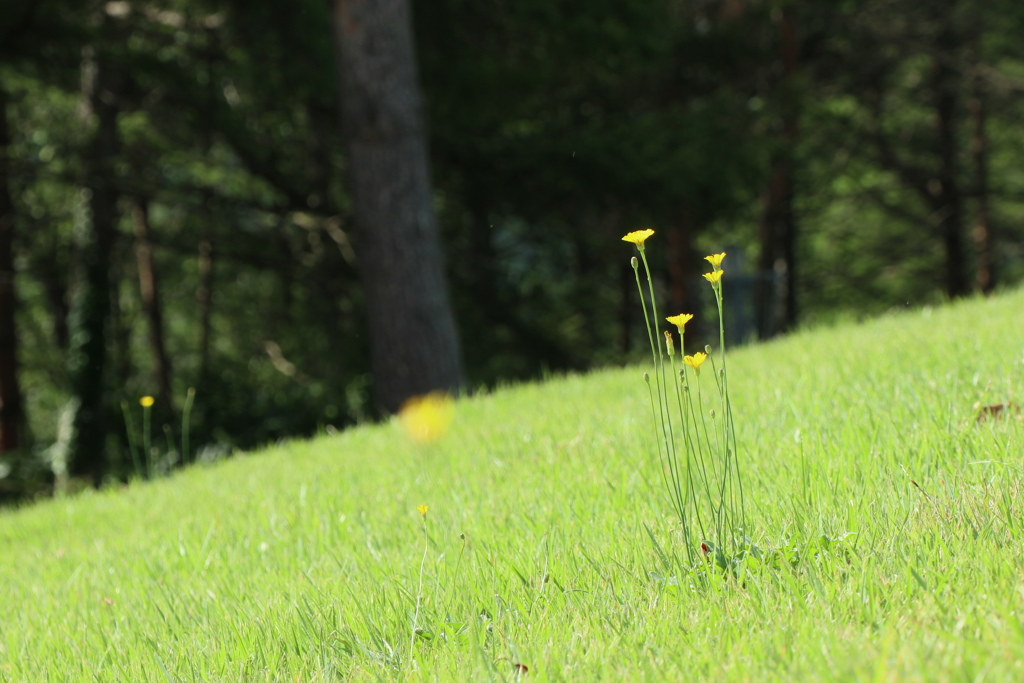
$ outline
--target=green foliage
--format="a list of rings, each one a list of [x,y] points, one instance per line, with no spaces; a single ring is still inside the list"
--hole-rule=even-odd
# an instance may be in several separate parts
[[[194,439],[218,452],[316,431],[318,426],[349,424],[367,415],[366,356],[349,237],[338,225],[339,190],[331,172],[333,135],[322,124],[334,101],[330,69],[307,69],[312,60],[330,64],[330,47],[323,3],[309,3],[314,12],[284,12],[272,19],[223,5],[180,2],[157,11],[136,7],[113,19],[127,40],[103,45],[107,56],[130,76],[118,94],[123,151],[105,182],[126,196],[148,203],[165,319],[166,343],[174,363],[173,394],[183,398],[188,387],[199,387]],[[3,73],[4,84],[13,94],[15,189],[17,208],[22,369],[36,451],[46,457],[61,440],[58,416],[72,395],[64,360],[75,336],[68,333],[68,307],[74,293],[68,273],[83,255],[73,249],[72,235],[80,216],[82,161],[88,138],[80,120],[79,65],[82,44],[96,39],[83,15],[67,14],[67,27],[81,27],[77,35],[35,20],[26,25],[36,37],[36,50],[24,55],[28,68]],[[112,436],[105,445],[116,478],[132,472],[118,404],[155,392],[150,346],[135,277],[132,228],[126,209],[114,237],[112,268],[114,315],[108,326],[108,352],[117,357],[112,375],[85,383],[104,388],[104,414]],[[213,301],[206,353],[200,350],[196,295],[200,288],[198,256],[204,242],[213,248]],[[31,60],[63,49],[71,58],[56,62],[61,68],[44,68]],[[303,40],[303,51],[285,48],[298,33],[309,38],[309,24],[319,26],[320,40]],[[174,417],[157,406],[156,429]],[[280,59],[263,60],[276,44]]]
[[[524,664],[536,679],[675,680],[696,676],[719,680],[848,680],[890,676],[914,681],[1014,676],[1024,642],[1016,623],[1024,498],[1017,459],[1024,423],[1016,417],[978,422],[976,405],[1020,399],[1024,378],[1019,322],[1024,291],[887,316],[862,325],[812,331],[730,353],[731,392],[757,551],[744,559],[740,581],[712,571],[705,586],[679,580],[679,528],[664,502],[644,409],[647,399],[638,367],[512,387],[456,403],[456,419],[444,439],[428,448],[412,444],[396,422],[365,427],[307,442],[294,442],[155,482],[115,487],[0,514],[0,677],[15,680],[215,680],[230,681],[513,678]]]
[[[655,272],[685,271],[654,282],[660,294],[673,294],[705,247],[758,261],[762,204],[772,159],[792,158],[795,176],[796,288],[803,323],[857,317],[943,300],[944,255],[927,199],[881,159],[873,135],[876,126],[892,144],[897,158],[933,179],[938,161],[930,75],[940,33],[935,1],[861,0],[839,3],[789,2],[799,46],[797,77],[780,78],[780,3],[757,0],[743,3],[613,2],[434,0],[414,3],[419,64],[426,99],[437,207],[472,389],[559,371],[621,363],[644,344],[616,240],[625,231],[648,226],[686,238],[696,255],[659,254]],[[80,256],[72,249],[90,132],[80,119],[83,55],[98,51],[126,76],[119,96],[121,149],[107,181],[127,198],[148,202],[176,397],[196,387],[196,446],[243,448],[327,426],[342,428],[373,416],[363,298],[358,286],[359,236],[351,233],[337,120],[328,2],[252,3],[236,0],[177,0],[131,3],[5,0],[0,8],[0,87],[10,94],[17,235],[20,358],[34,453],[43,458],[60,439],[60,417],[70,398],[68,308],[74,294],[69,275]],[[1024,74],[1018,41],[1024,19],[1016,2],[950,4],[959,41],[950,60],[958,72],[957,144],[966,231],[977,217],[967,103],[975,75],[982,74],[987,92],[991,212],[999,281],[1010,287],[1024,276],[1024,180],[1017,91]],[[121,424],[119,404],[155,392],[152,352],[135,275],[132,228],[126,210],[114,235],[109,353],[115,360],[104,400],[108,426]],[[106,442],[116,479],[131,473],[124,436],[116,430]],[[204,329],[202,253],[213,253],[209,326]],[[799,111],[796,142],[782,135],[784,118]],[[969,244],[962,260],[972,270],[978,256]]]

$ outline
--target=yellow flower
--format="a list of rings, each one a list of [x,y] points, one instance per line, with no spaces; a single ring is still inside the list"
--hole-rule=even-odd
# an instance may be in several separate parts
[[[655,231],[651,229],[643,229],[645,230],[634,231],[629,233],[622,238],[623,241],[634,243],[638,248],[642,250],[644,246],[644,243],[649,237],[653,235]]]
[[[690,321],[694,316],[691,314],[686,314],[685,313],[665,318],[668,322],[676,326],[681,336],[683,333],[683,329],[686,323]]]
[[[718,283],[721,279],[724,271],[720,269],[712,272],[703,274],[703,277],[708,281],[714,285]]]
[[[399,418],[409,437],[420,443],[432,443],[440,439],[447,430],[454,416],[454,402],[445,391],[436,391],[425,395],[413,397],[404,402],[399,411]]]
[[[684,356],[684,363],[691,366],[699,375],[699,368],[705,361],[707,357],[707,354],[700,352],[696,352],[693,356]]]
[[[425,504],[420,504],[416,509],[421,515],[425,520],[429,507],[429,506]]]
[[[720,266],[727,253],[723,252],[718,254],[714,254],[704,257],[713,267],[715,271],[720,270]]]
[[[140,405],[145,408],[148,408],[153,406],[155,402],[154,398],[151,396],[143,396],[139,401]]]

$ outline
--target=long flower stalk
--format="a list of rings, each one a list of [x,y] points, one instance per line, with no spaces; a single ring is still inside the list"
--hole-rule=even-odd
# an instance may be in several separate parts
[[[706,558],[714,548],[715,561],[724,569],[727,559],[722,549],[728,545],[737,558],[745,541],[738,535],[746,530],[742,479],[736,452],[736,437],[725,362],[725,338],[721,264],[725,253],[707,256],[714,270],[703,276],[713,288],[719,320],[719,347],[716,355],[721,355],[721,371],[711,363],[720,400],[717,410],[705,411],[700,379],[701,365],[711,357],[711,349],[684,356],[681,368],[677,371],[675,342],[671,332],[665,331],[664,348],[660,342],[659,317],[653,280],[645,249],[645,242],[655,233],[652,229],[628,233],[622,240],[635,244],[640,256],[631,260],[639,293],[655,371],[653,388],[648,373],[643,373],[648,386],[662,477],[672,507],[679,518],[687,558],[692,565],[696,552],[693,540],[694,525],[704,539],[699,545]],[[679,335],[679,349],[685,354],[684,326],[693,316],[689,314],[681,314],[665,319],[676,327]],[[641,282],[639,265],[642,261],[647,282],[646,293]],[[675,396],[676,416],[672,416],[671,405],[673,392]],[[672,389],[666,373],[670,367]],[[705,527],[705,519],[709,520],[712,528]],[[713,531],[713,539],[706,538],[709,531]],[[709,430],[708,416],[713,424]]]

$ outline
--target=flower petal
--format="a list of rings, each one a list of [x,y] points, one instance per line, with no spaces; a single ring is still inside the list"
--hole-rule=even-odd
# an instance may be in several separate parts
[[[723,270],[717,270],[710,273],[706,273],[702,276],[708,281],[713,284],[719,283],[724,272]]]
[[[655,231],[651,229],[643,229],[645,230],[633,231],[622,237],[623,241],[631,242],[639,247],[642,247],[647,239],[654,234]]]
[[[665,318],[668,322],[674,325],[681,331],[686,323],[693,319],[693,314],[682,313],[677,315]]]
[[[722,262],[726,255],[726,252],[721,252],[723,253],[713,254],[705,257],[705,259],[712,265],[715,270],[719,270]]]

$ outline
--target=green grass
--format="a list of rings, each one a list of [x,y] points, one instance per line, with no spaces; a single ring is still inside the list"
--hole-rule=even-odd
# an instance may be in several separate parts
[[[396,424],[368,427],[191,469],[169,479],[82,495],[0,514],[0,681],[169,681],[513,680],[519,663],[529,667],[528,680],[1019,680],[1024,674],[1023,420],[975,423],[976,405],[1024,398],[1024,291],[995,298],[894,315],[861,325],[813,331],[730,353],[730,378],[754,542],[794,560],[750,567],[740,581],[713,574],[705,586],[678,566],[680,533],[662,487],[642,369],[614,370],[511,388],[458,403],[456,421],[443,441],[430,447],[412,446]],[[426,561],[422,520],[415,507],[428,503]],[[421,634],[411,633],[419,596]]]

